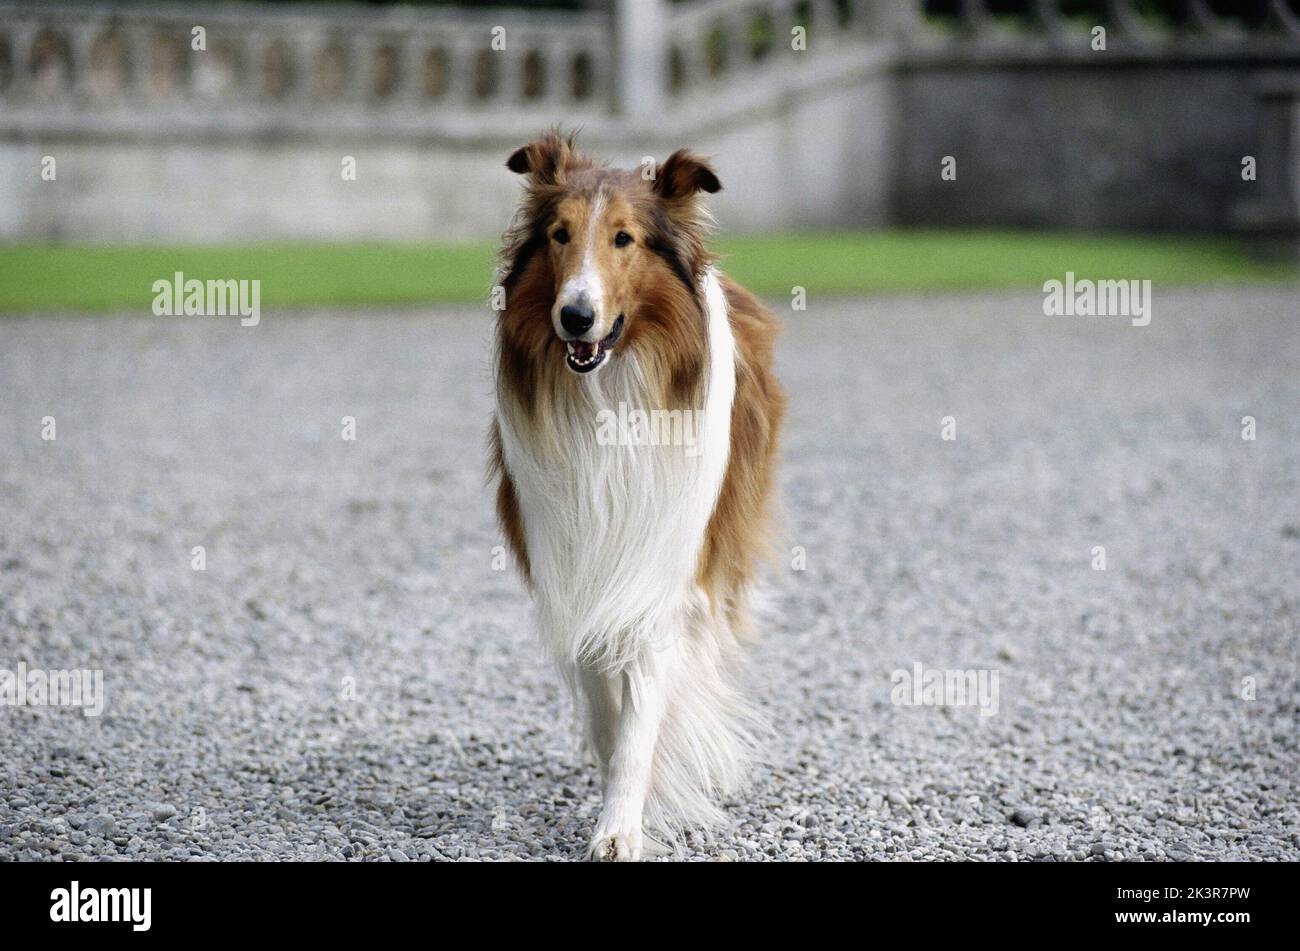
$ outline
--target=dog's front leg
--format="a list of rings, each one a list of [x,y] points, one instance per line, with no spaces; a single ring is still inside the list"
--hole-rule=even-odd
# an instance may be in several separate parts
[[[647,650],[636,660],[615,676],[621,689],[621,700],[609,759],[603,806],[589,850],[589,857],[598,861],[638,861],[643,849],[642,815],[651,784],[655,749],[672,687],[676,667],[674,650]]]
[[[608,784],[609,766],[618,725],[622,687],[622,677],[608,675],[597,668],[589,666],[578,666],[575,676],[582,693],[585,716],[585,738],[588,751],[599,769],[603,784]]]

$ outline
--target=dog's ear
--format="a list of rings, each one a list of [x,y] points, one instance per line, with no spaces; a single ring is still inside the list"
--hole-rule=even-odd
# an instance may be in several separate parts
[[[552,131],[516,150],[505,163],[514,173],[528,175],[534,184],[555,184],[563,179],[573,157],[573,138],[565,139],[556,132]]]
[[[654,189],[665,200],[688,198],[700,191],[715,193],[721,190],[721,183],[707,160],[685,149],[678,149],[656,168]]]

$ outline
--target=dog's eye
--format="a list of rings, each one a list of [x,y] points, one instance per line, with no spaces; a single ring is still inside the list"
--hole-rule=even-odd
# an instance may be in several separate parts
[[[553,240],[560,244],[567,244],[570,238],[568,230],[562,227],[554,232],[552,236]]]
[[[633,239],[631,235],[625,231],[619,231],[616,235],[614,241],[616,247],[624,247],[632,243]]]

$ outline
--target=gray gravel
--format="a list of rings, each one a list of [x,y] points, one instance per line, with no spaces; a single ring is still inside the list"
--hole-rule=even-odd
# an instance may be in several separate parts
[[[1135,329],[1122,319],[1044,318],[1039,294],[811,302],[809,312],[788,315],[781,371],[793,396],[784,473],[790,547],[803,546],[807,569],[778,575],[752,677],[777,730],[752,796],[731,805],[734,827],[684,844],[684,857],[724,859],[1300,859],[1297,608],[1300,573],[1300,318],[1295,289],[1175,292],[1157,288],[1152,326]],[[574,750],[567,701],[537,647],[526,600],[512,572],[493,570],[494,527],[481,464],[491,388],[486,366],[489,317],[469,309],[449,314],[265,315],[256,329],[222,318],[5,318],[0,330],[0,665],[102,668],[108,707],[98,719],[64,708],[0,707],[0,859],[574,859],[582,854],[600,801],[597,784]],[[893,705],[890,672],[917,662],[934,669],[997,669],[1000,710]],[[357,418],[357,440],[340,439],[341,416]],[[1257,417],[1258,440],[1241,439],[1242,416]],[[39,439],[45,415],[57,418],[57,441]],[[957,440],[940,439],[941,417],[956,417]],[[193,546],[206,546],[207,571],[191,570]],[[1093,546],[1106,547],[1107,570],[1092,570]]]

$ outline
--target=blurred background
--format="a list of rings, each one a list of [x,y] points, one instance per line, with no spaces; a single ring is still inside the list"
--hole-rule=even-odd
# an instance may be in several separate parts
[[[713,202],[726,250],[741,249],[738,276],[783,296],[794,283],[824,292],[1020,285],[1071,270],[1166,281],[1292,277],[1300,214],[1300,0],[561,0],[529,3],[250,3],[0,2],[0,306],[8,310],[134,307],[160,270],[265,276],[268,304],[388,304],[479,299],[490,282],[492,244],[510,218],[519,184],[502,166],[508,151],[550,125],[582,129],[581,144],[625,165],[687,145],[714,155],[725,189]]]

